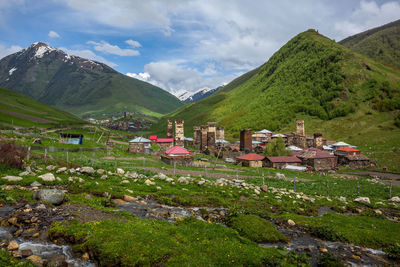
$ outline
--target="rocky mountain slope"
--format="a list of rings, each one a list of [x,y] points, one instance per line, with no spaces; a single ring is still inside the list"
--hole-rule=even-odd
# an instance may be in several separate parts
[[[101,63],[75,56],[69,55],[60,50],[51,47],[44,43],[39,42],[33,44],[28,48],[8,56],[0,60],[0,86],[26,95],[46,104],[54,106],[81,116],[87,116],[102,113],[120,111],[139,111],[150,114],[155,114],[171,112],[183,104],[176,97],[165,91],[148,83],[126,76]]]

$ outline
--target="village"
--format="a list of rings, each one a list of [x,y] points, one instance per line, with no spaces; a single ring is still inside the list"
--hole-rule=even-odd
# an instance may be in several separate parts
[[[201,153],[211,155],[228,163],[249,167],[258,168],[262,167],[304,172],[304,171],[333,172],[341,166],[345,166],[351,169],[360,169],[372,167],[373,163],[354,146],[340,141],[338,142],[324,139],[321,133],[315,133],[311,135],[306,134],[304,120],[297,120],[295,133],[274,133],[265,129],[253,133],[251,129],[240,130],[240,140],[232,143],[225,140],[224,127],[217,126],[215,122],[210,122],[206,125],[192,127],[194,138],[184,137],[184,120],[174,120],[174,126],[172,120],[168,120],[167,128],[165,137],[160,137],[156,135],[150,135],[146,138],[141,135],[129,141],[129,152],[137,154],[152,154],[152,145],[159,146],[161,153],[160,158],[164,163],[191,166],[195,160],[195,153]],[[270,156],[265,154],[267,145],[279,141],[284,142],[286,155]]]

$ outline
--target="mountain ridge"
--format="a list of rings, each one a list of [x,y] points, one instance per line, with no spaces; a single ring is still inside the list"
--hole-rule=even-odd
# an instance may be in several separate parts
[[[42,42],[37,42],[25,49],[0,59],[0,86],[22,93],[43,103],[52,105],[80,116],[119,111],[140,111],[146,113],[160,114],[170,112],[183,104],[178,99],[166,91],[150,84],[121,74],[105,64],[76,56],[69,55],[58,49],[53,48]]]

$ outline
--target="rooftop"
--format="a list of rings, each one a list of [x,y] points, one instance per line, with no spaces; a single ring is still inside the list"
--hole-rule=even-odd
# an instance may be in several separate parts
[[[295,156],[275,156],[273,157],[267,157],[268,160],[274,163],[301,163],[301,160]]]
[[[171,148],[164,152],[167,154],[170,155],[190,155],[191,153],[187,150],[186,149],[179,146],[174,146],[176,147]]]
[[[152,142],[150,140],[143,137],[138,137],[134,139],[129,141],[129,143],[148,143]]]
[[[311,158],[318,159],[327,158],[331,158],[336,157],[325,151],[320,150],[316,148],[309,148],[305,150],[297,153],[296,152],[296,156],[300,158],[310,159]]]
[[[236,159],[246,160],[253,161],[260,161],[264,159],[265,159],[265,157],[261,155],[254,153],[250,153],[248,154],[247,154],[243,156],[236,157]]]
[[[337,149],[337,151],[353,152],[359,152],[361,151],[352,147],[346,146],[348,147],[342,147]]]

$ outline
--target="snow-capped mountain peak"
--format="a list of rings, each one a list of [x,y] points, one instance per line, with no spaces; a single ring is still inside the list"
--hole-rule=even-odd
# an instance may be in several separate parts
[[[185,91],[187,92],[181,92],[177,94],[176,93],[177,98],[181,100],[182,102],[189,103],[193,102],[198,101],[212,94],[221,88],[223,87],[221,85],[220,87],[212,89],[207,87],[201,88],[193,92]]]

